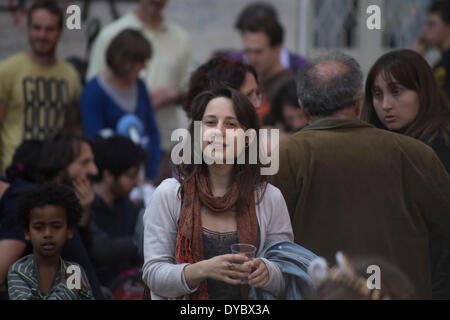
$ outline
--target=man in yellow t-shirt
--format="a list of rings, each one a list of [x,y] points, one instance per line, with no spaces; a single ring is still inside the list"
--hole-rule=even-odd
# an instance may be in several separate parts
[[[0,141],[1,171],[5,170],[10,163],[15,149],[23,140],[32,139],[44,139],[62,129],[65,125],[66,114],[70,108],[79,108],[78,103],[81,90],[81,84],[76,70],[67,63],[62,61],[56,57],[56,47],[63,31],[63,12],[55,1],[39,0],[31,7],[28,18],[28,34],[30,45],[30,51],[13,55],[0,63]]]

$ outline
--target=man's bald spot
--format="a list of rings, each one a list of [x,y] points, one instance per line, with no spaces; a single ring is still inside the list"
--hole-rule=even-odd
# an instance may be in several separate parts
[[[326,86],[336,79],[340,78],[350,71],[350,68],[346,65],[340,62],[334,61],[324,61],[312,67],[309,71],[311,77],[315,79],[320,86]]]

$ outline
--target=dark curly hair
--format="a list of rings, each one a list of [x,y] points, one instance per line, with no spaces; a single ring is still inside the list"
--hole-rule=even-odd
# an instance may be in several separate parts
[[[248,72],[254,76],[257,83],[258,83],[258,77],[255,69],[251,66],[239,60],[234,60],[225,56],[218,56],[212,58],[197,68],[192,74],[189,81],[189,87],[186,99],[183,108],[189,117],[191,117],[191,105],[195,97],[201,92],[213,89],[221,83],[225,83],[238,91],[244,82],[245,77]]]
[[[82,212],[82,208],[79,200],[72,189],[64,185],[50,182],[30,188],[22,194],[18,200],[16,212],[16,216],[19,223],[25,230],[29,228],[30,214],[31,210],[43,207],[46,205],[53,205],[63,207],[65,210],[68,228],[75,228],[80,220]]]

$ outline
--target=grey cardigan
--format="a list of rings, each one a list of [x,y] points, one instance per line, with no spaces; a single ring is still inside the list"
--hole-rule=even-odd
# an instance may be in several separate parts
[[[163,181],[153,194],[149,202],[144,215],[144,253],[143,280],[150,287],[152,300],[182,298],[186,295],[195,292],[198,288],[190,289],[185,280],[183,269],[188,264],[176,264],[176,256],[177,226],[180,213],[181,202],[177,195],[180,184],[176,179],[172,178]],[[260,241],[258,255],[268,243],[278,241],[293,241],[293,233],[286,204],[280,190],[269,183],[261,202],[255,207],[260,231]],[[284,290],[284,281],[279,267],[274,263],[263,258],[269,272],[269,280],[263,288],[276,296]]]

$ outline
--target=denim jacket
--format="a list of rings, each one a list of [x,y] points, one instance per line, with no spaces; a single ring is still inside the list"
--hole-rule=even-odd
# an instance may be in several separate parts
[[[281,271],[285,281],[285,290],[280,296],[276,297],[263,289],[251,287],[249,294],[249,299],[260,300],[283,300],[306,300],[311,299],[315,291],[312,281],[307,272],[310,262],[318,257],[314,253],[297,244],[286,241],[270,242],[260,254],[258,258],[265,258],[277,264]]]

